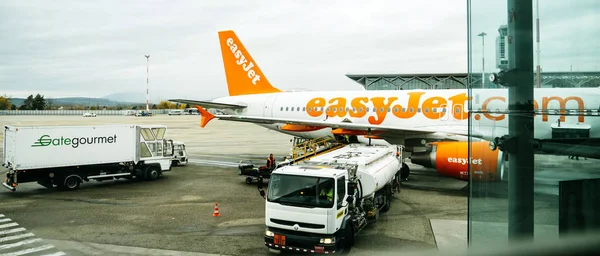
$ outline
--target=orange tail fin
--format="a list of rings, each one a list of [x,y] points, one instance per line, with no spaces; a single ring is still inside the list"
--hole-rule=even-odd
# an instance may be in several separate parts
[[[230,96],[244,95],[249,94],[257,94],[281,92],[280,90],[272,86],[261,70],[233,31],[231,30],[218,32],[219,37],[229,93]]]

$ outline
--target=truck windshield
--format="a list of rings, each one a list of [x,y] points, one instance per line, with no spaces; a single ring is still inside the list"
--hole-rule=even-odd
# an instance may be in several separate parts
[[[314,208],[314,207],[323,208],[329,208],[333,207],[335,195],[334,182],[334,178],[328,178],[304,176],[281,174],[273,174],[270,179],[267,196],[267,200],[271,202],[294,206]]]

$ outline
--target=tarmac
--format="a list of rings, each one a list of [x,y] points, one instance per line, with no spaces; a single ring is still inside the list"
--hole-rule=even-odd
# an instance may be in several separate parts
[[[0,213],[41,240],[36,246],[52,246],[54,255],[268,255],[262,236],[264,232],[264,199],[259,195],[255,184],[246,184],[243,177],[237,175],[237,163],[244,159],[251,159],[262,164],[268,154],[273,153],[278,159],[290,153],[291,137],[253,124],[213,120],[204,128],[199,128],[200,116],[175,116],[159,115],[154,117],[109,116],[86,117],[76,116],[0,116],[0,124],[28,126],[39,125],[163,124],[168,126],[166,138],[185,142],[190,159],[189,165],[174,168],[155,181],[143,182],[121,180],[84,183],[78,191],[61,191],[45,188],[35,183],[20,184],[16,192],[0,191]],[[379,221],[362,231],[349,255],[395,255],[399,253],[417,255],[460,253],[466,251],[468,186],[466,182],[440,176],[432,170],[410,164],[411,175],[399,194],[395,194],[390,211],[382,215]],[[0,253],[17,252],[33,248],[35,245],[14,245],[10,248],[3,249],[6,244],[14,244],[22,241],[17,239],[3,242],[3,232],[16,227],[2,227],[0,222]],[[506,199],[486,198],[485,205],[493,205],[499,219],[506,211]],[[551,176],[542,176],[550,187],[557,186]],[[212,217],[217,202],[221,216]],[[550,216],[544,224],[557,225]],[[540,202],[552,217],[551,207]],[[556,196],[550,195],[550,202],[556,202]],[[51,251],[40,251],[38,256]],[[556,159],[557,163],[570,162]],[[579,164],[595,163],[581,161]]]

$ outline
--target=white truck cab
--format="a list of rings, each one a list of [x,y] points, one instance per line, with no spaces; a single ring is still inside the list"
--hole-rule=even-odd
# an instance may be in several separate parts
[[[185,143],[181,141],[170,141],[172,145],[172,149],[173,153],[171,160],[171,164],[172,166],[183,165],[188,163],[188,156],[186,148]]]

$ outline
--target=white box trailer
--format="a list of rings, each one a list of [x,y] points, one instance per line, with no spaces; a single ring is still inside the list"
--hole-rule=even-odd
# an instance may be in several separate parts
[[[266,228],[264,239],[265,244],[272,252],[281,250],[329,254],[351,249],[356,234],[369,224],[377,220],[380,212],[387,212],[391,206],[392,195],[400,190],[401,172],[403,166],[402,147],[391,145],[375,145],[352,144],[295,165],[283,166],[273,171],[270,178],[266,198],[265,220]],[[264,192],[259,181],[259,190],[264,197]]]
[[[4,126],[3,166],[8,170],[2,186],[14,191],[19,183],[36,182],[49,188],[56,186],[67,189],[77,189],[81,182],[92,180],[105,180],[119,178],[137,178],[141,180],[154,180],[160,176],[162,172],[171,170],[171,159],[173,152],[172,142],[163,138],[168,127],[161,125],[100,125],[96,126],[46,126],[30,127]]]

